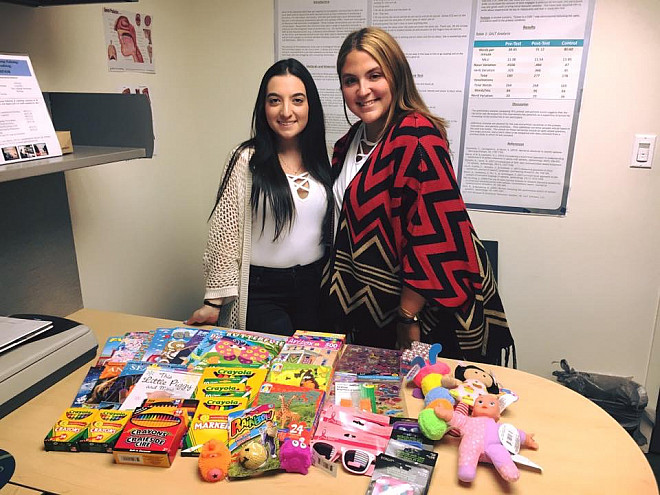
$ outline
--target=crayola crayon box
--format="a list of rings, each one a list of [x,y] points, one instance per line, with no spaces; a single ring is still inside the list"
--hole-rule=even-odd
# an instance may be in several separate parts
[[[112,449],[129,419],[133,411],[112,410],[98,409],[95,413],[88,427],[88,431],[87,438],[81,439],[79,443],[79,448],[81,452],[91,452],[112,453]]]
[[[174,459],[187,428],[188,414],[185,409],[171,406],[152,405],[136,408],[112,450],[115,463],[152,466],[159,467],[170,467]]]
[[[96,413],[96,409],[75,407],[66,409],[57,421],[44,440],[44,446],[46,451],[64,451],[75,452],[79,451],[79,442],[87,438],[88,432],[88,428]]]

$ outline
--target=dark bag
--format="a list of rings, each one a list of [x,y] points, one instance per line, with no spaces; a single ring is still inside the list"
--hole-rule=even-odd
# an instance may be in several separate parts
[[[628,378],[577,371],[570,367],[566,360],[562,359],[559,363],[562,369],[551,373],[556,376],[558,382],[579,393],[598,405],[611,415],[636,441],[638,445],[646,445],[646,439],[639,429],[643,412],[648,403],[648,396],[644,387]]]

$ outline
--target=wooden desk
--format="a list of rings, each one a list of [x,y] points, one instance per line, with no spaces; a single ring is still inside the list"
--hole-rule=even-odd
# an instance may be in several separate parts
[[[603,410],[578,394],[558,384],[530,374],[505,368],[491,367],[499,381],[519,394],[521,399],[505,411],[503,420],[534,434],[541,447],[538,451],[522,452],[545,469],[543,473],[522,469],[520,481],[512,484],[502,482],[492,466],[480,465],[476,479],[470,486],[459,483],[456,477],[457,452],[455,439],[446,438],[436,444],[438,459],[430,490],[431,494],[461,493],[556,494],[563,492],[573,494],[658,494],[658,489],[651,469],[641,451],[627,433]],[[112,457],[105,454],[44,452],[43,438],[64,409],[69,407],[87,371],[87,367],[83,367],[1,420],[0,425],[0,447],[16,457],[16,471],[11,481],[21,485],[55,493],[125,494],[130,493],[156,493],[160,495],[188,493],[259,494],[364,494],[369,482],[369,477],[350,475],[340,469],[337,479],[313,467],[307,476],[285,473],[238,482],[204,483],[198,476],[196,459],[177,457],[171,468],[159,468],[113,464]],[[96,333],[101,348],[107,337],[129,331],[178,326],[180,322],[84,309],[72,314],[70,318],[85,324]],[[423,401],[412,398],[409,389],[405,394],[409,414],[416,417]],[[0,490],[1,495],[24,493],[13,485]]]

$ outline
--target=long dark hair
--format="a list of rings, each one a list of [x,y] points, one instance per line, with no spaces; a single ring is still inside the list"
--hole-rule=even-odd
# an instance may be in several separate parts
[[[309,108],[307,125],[298,137],[301,148],[302,160],[309,174],[325,188],[327,199],[327,208],[323,226],[323,244],[330,244],[332,236],[331,220],[332,204],[332,188],[331,169],[326,149],[324,115],[317,87],[311,75],[304,65],[295,59],[289,58],[275,63],[265,73],[261,81],[252,119],[251,138],[240,145],[231,158],[218,192],[215,209],[225,189],[238,156],[248,147],[255,148],[249,166],[252,176],[251,204],[254,215],[258,214],[260,201],[264,200],[261,210],[265,209],[265,200],[269,203],[275,219],[275,234],[273,240],[277,239],[285,228],[290,227],[295,213],[294,203],[288,181],[278,159],[276,135],[267,122],[265,108],[268,83],[272,77],[289,74],[298,78],[304,83]],[[265,217],[262,213],[262,231],[265,223]]]

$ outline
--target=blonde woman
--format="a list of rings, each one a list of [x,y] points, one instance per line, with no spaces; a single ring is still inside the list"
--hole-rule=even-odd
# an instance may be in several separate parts
[[[385,31],[371,26],[348,34],[338,54],[337,69],[345,105],[360,119],[335,145],[333,160],[336,230],[335,245],[326,280],[330,314],[335,330],[350,334],[355,343],[383,347],[409,347],[412,340],[442,343],[445,356],[494,363],[501,362],[502,350],[513,350],[513,342],[488,258],[470,220],[451,165],[443,119],[431,114],[417,91],[409,65],[398,43]]]

